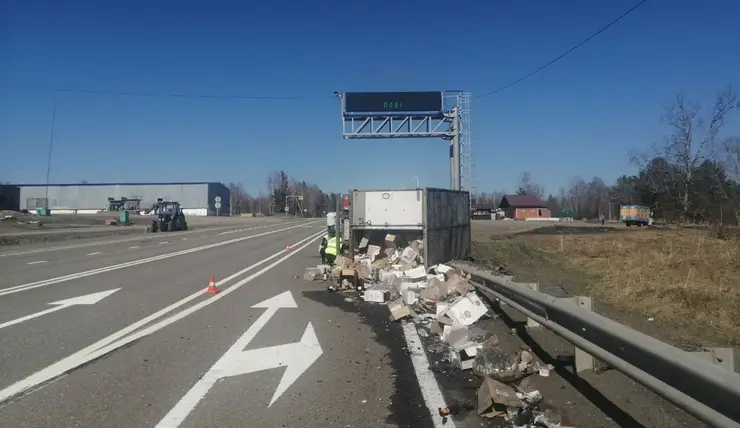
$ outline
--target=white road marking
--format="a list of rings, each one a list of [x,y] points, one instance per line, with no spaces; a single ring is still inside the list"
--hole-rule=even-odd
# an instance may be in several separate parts
[[[415,373],[425,402],[431,414],[435,428],[454,428],[455,425],[450,416],[445,423],[438,409],[447,407],[442,393],[434,375],[434,372],[430,370],[429,363],[423,345],[413,322],[404,322],[402,326],[408,350],[410,354]]]
[[[163,241],[159,242],[159,244],[166,244],[170,242],[168,241]]]
[[[55,307],[19,318],[0,324],[0,329],[51,313],[76,305],[92,305],[107,297],[120,289],[121,288],[114,289],[85,295],[50,303],[48,305],[55,305]]]
[[[268,406],[272,405],[323,353],[311,323],[309,323],[300,341],[295,343],[248,350],[244,349],[280,308],[294,308],[298,307],[289,290],[252,307],[253,308],[265,308],[266,310],[208,371],[164,417],[154,428],[177,428],[182,423],[218,380],[229,377],[287,366]]]
[[[103,252],[94,252],[86,254],[87,256],[91,256],[100,254]]]
[[[123,263],[90,270],[26,284],[0,289],[0,296],[11,294],[63,282],[112,271],[179,256],[222,246],[280,232],[297,228],[301,226],[293,226],[284,228],[247,236],[209,244],[202,246],[146,258]]]
[[[98,241],[94,242],[54,247],[44,248],[32,250],[4,253],[0,253],[0,257],[16,256],[71,249],[82,248],[93,246],[121,243],[142,240],[147,240],[156,238],[158,236],[152,235],[148,235],[144,236],[139,236],[131,238],[116,240]],[[201,233],[205,231],[214,231],[232,228],[236,226],[224,226],[226,227],[221,227],[191,231],[186,231],[178,232],[178,234],[190,234]],[[291,222],[287,223],[276,223],[239,230],[246,231],[266,228],[276,226],[292,224],[296,222]],[[202,235],[201,237],[206,237],[206,235]]]
[[[189,238],[182,238],[183,241],[187,240]]]
[[[28,265],[32,265],[44,263],[48,262],[45,260],[39,260],[41,261],[34,261],[26,263]]]
[[[37,390],[39,386],[66,374],[74,369],[109,353],[116,349],[157,331],[225,297],[286,260],[308,246],[326,232],[322,231],[306,238],[292,245],[292,247],[302,246],[287,254],[282,250],[265,259],[244,269],[217,283],[222,284],[240,275],[284,254],[281,258],[204,301],[189,307],[174,315],[160,321],[143,330],[138,329],[144,326],[198,297],[202,297],[205,289],[200,290],[185,298],[153,314],[140,320],[117,332],[47,367],[19,381],[0,391],[0,407],[13,398]],[[135,334],[128,335],[136,330]]]
[[[141,247],[137,245],[138,246],[132,246],[128,248],[130,249],[135,249]]]

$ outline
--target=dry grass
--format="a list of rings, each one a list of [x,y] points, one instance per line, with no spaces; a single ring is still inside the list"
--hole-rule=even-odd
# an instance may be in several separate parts
[[[711,337],[726,343],[740,344],[740,243],[736,240],[722,240],[710,237],[704,230],[672,230],[664,231],[642,230],[633,232],[619,232],[585,235],[528,236],[526,240],[552,257],[558,258],[571,269],[579,271],[590,278],[588,293],[615,309],[654,318],[683,329]]]

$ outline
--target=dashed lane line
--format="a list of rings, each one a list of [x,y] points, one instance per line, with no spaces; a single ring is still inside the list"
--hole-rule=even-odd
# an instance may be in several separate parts
[[[16,293],[63,282],[121,269],[188,254],[203,251],[208,249],[215,248],[255,238],[269,235],[301,227],[301,225],[298,225],[289,227],[265,232],[218,242],[198,247],[191,248],[174,252],[113,265],[39,281],[6,288],[0,290],[0,296]]]
[[[112,244],[129,242],[143,240],[154,239],[156,236],[149,235],[147,236],[139,236],[131,238],[116,240],[99,241],[86,243],[63,246],[53,247],[5,253],[0,253],[0,257],[5,257],[35,254],[46,252],[82,248],[94,246]],[[190,234],[201,233],[205,231],[214,231],[232,228],[236,226],[225,226],[223,227],[213,228],[194,231],[188,231],[178,232],[181,234]],[[276,223],[243,229],[239,231],[247,231],[283,225],[289,225],[297,222],[290,222],[286,223]],[[207,235],[201,235],[201,239],[207,237]]]

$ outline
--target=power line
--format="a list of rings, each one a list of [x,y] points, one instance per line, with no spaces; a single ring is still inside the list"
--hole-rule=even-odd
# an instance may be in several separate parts
[[[272,96],[242,95],[195,94],[173,93],[143,92],[119,91],[112,91],[77,88],[50,87],[46,86],[32,85],[1,84],[0,87],[5,88],[31,90],[43,90],[55,92],[74,93],[84,94],[107,95],[147,97],[172,98],[201,99],[243,100],[306,100],[329,99],[336,99],[335,95],[322,97],[310,96]]]
[[[513,81],[506,85],[477,97],[479,99],[495,94],[511,87],[531,77],[562,59],[611,27],[617,23],[649,0],[641,0],[640,2],[632,7],[602,28],[589,36],[576,45],[571,48],[552,60],[548,62],[526,75],[518,79]]]
[[[237,95],[197,94],[169,93],[145,92],[115,91],[98,90],[79,88],[45,87],[47,86],[31,85],[0,84],[0,87],[5,88],[35,90],[44,90],[56,92],[108,95],[148,97],[173,98],[239,100],[305,100],[334,99],[336,96],[325,96],[321,97],[311,96],[271,96]],[[537,74],[565,57],[614,25],[648,1],[642,0],[618,17],[565,52],[526,75],[506,85],[477,97],[479,99],[495,94],[511,87]]]

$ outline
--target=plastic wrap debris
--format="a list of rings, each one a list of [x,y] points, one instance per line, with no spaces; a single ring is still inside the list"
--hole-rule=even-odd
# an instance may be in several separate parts
[[[445,325],[440,336],[441,340],[451,345],[459,345],[468,342],[468,330],[466,326],[462,325]]]
[[[511,355],[499,347],[498,337],[494,335],[483,343],[477,353],[472,368],[474,373],[479,376],[488,377],[497,377],[501,374],[511,370],[515,357]]]
[[[468,370],[472,369],[477,352],[480,345],[474,342],[467,342],[452,346],[449,350],[449,360],[452,365],[462,370]]]
[[[473,366],[473,370],[476,375],[490,377],[506,383],[518,380],[533,374],[539,371],[541,366],[533,360],[534,358],[529,350],[523,350],[515,355],[513,355],[503,350],[499,345],[497,336],[494,335],[481,344],[474,361]]]

